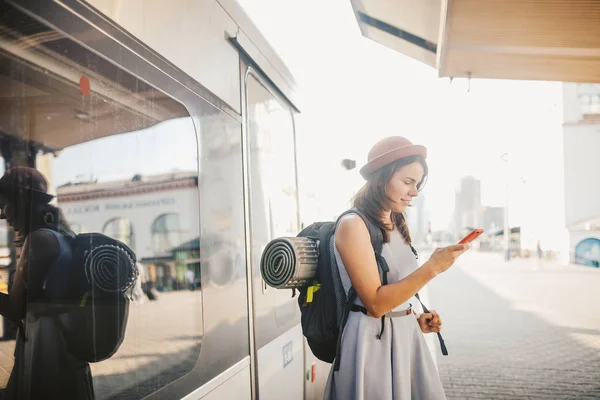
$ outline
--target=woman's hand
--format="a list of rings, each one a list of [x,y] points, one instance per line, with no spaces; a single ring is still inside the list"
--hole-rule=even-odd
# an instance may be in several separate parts
[[[432,271],[434,275],[444,272],[450,268],[458,257],[469,249],[469,244],[457,244],[438,249],[435,250],[427,263],[428,264],[428,268]]]
[[[421,314],[417,319],[417,320],[423,333],[441,332],[442,323],[441,319],[438,313],[431,309],[430,312]]]

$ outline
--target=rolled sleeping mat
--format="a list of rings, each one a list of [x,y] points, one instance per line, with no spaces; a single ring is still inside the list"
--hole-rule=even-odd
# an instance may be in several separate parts
[[[87,256],[85,266],[85,273],[89,284],[106,292],[124,292],[133,286],[139,274],[139,272],[135,262],[123,248],[113,245],[100,245],[92,249]]]
[[[261,257],[260,268],[263,279],[269,286],[280,289],[288,289],[301,287],[309,284],[317,271],[318,263],[318,249],[316,241],[303,237],[285,237],[275,239],[268,243]]]

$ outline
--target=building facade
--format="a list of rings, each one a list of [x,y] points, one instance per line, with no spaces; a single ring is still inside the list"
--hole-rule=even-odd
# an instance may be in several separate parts
[[[600,169],[600,84],[586,84],[564,83],[563,88],[563,102],[564,112],[563,135],[565,198],[565,225],[569,232],[569,245],[570,261],[580,264],[595,266],[599,266],[600,260],[600,186],[597,182],[597,174]]]
[[[147,269],[148,280],[159,289],[176,289],[184,286],[188,264],[180,258],[176,261],[177,248],[184,245],[191,251],[190,246],[199,239],[198,217],[198,181],[196,172],[175,172],[149,176],[134,175],[131,180],[120,180],[104,182],[87,182],[63,185],[57,188],[57,201],[71,227],[76,233],[99,232],[119,240],[129,246],[136,254],[138,259]],[[199,263],[196,268],[189,267],[199,277]]]

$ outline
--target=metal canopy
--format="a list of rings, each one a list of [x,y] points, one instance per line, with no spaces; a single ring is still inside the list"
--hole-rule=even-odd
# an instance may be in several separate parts
[[[440,77],[461,77],[540,80],[576,82],[600,82],[600,1],[593,0],[356,0],[350,0],[363,35],[403,54],[436,68]]]

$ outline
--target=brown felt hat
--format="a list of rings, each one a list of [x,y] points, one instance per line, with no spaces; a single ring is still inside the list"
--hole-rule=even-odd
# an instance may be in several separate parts
[[[9,169],[0,179],[0,193],[5,194],[10,194],[19,189],[29,191],[38,195],[41,200],[45,202],[49,202],[55,197],[47,193],[47,182],[44,176],[40,172],[33,168],[19,166]]]
[[[406,138],[399,136],[391,136],[383,139],[376,143],[371,149],[368,154],[368,162],[361,168],[360,173],[365,179],[369,179],[372,174],[379,169],[399,159],[411,156],[416,156],[427,157],[427,150],[424,146],[418,145],[414,145]]]

